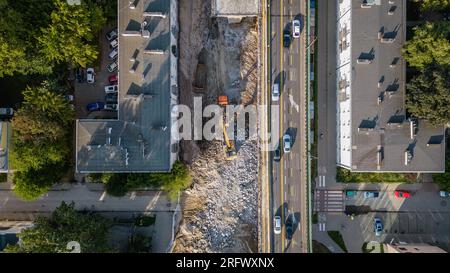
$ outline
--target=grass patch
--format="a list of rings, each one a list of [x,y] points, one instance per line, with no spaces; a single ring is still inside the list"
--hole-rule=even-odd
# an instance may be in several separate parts
[[[313,253],[332,253],[326,246],[319,242],[315,240],[312,241]]]
[[[345,183],[413,183],[417,182],[416,174],[410,173],[356,173],[340,167],[337,167],[337,174],[336,178],[338,182]]]
[[[346,253],[348,253],[345,243],[341,234],[339,231],[329,231],[327,232],[331,239]]]
[[[178,161],[174,163],[171,173],[114,173],[92,174],[88,175],[90,180],[95,183],[104,183],[107,193],[114,196],[123,196],[129,191],[149,189],[161,189],[165,191],[170,199],[176,199],[179,192],[187,188],[190,184],[192,179],[188,169],[185,165]]]
[[[136,218],[135,223],[136,226],[146,227],[150,226],[154,224],[156,219],[156,216],[147,216],[143,215],[145,216],[138,216],[140,217]]]

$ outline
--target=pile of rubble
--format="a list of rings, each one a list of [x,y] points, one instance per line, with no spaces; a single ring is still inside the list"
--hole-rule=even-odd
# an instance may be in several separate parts
[[[258,190],[258,142],[254,140],[247,140],[240,148],[237,159],[233,161],[225,161],[221,142],[211,143],[207,149],[203,150],[190,166],[193,177],[193,187],[186,192],[183,198],[184,216],[183,222],[177,237],[175,252],[216,252],[255,251],[255,249],[246,249],[242,246],[256,245],[257,236]],[[249,236],[237,236],[242,225],[251,229]]]

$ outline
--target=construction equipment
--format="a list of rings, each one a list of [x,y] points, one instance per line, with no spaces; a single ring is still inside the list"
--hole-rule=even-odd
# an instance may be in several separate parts
[[[227,132],[227,127],[229,127],[228,123],[226,121],[226,117],[224,114],[221,124],[224,136],[224,149],[226,160],[231,161],[236,159],[237,157],[237,153],[234,140],[230,140],[230,139]],[[219,96],[218,100],[218,104],[222,107],[224,111],[223,112],[225,113],[226,106],[228,105],[228,97],[226,96]]]

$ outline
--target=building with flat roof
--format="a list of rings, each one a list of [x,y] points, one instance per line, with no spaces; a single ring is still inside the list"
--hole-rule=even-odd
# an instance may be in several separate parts
[[[217,17],[237,18],[250,17],[258,16],[259,12],[259,6],[260,0],[244,0],[246,1],[238,0],[211,0],[212,8],[212,13],[211,11],[212,16]]]
[[[433,246],[429,244],[420,243],[418,244],[384,244],[385,253],[447,253],[447,252],[440,248],[436,246]]]
[[[118,73],[119,78],[118,113],[118,120],[77,120],[76,125],[77,136],[76,151],[76,171],[82,173],[113,172],[168,172],[177,158],[178,143],[173,136],[171,130],[172,125],[179,114],[172,111],[178,103],[177,70],[177,37],[178,33],[177,12],[177,1],[141,0],[118,0],[118,32],[119,36]]]
[[[343,0],[336,3],[338,12],[337,35],[337,123],[337,159],[338,165],[357,172],[445,172],[445,127],[433,128],[425,121],[408,116],[405,105],[406,64],[400,52],[406,40],[406,0]]]

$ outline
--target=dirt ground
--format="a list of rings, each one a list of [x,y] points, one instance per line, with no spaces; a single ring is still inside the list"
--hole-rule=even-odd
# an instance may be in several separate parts
[[[174,252],[257,252],[258,167],[259,161],[259,145],[257,139],[248,139],[240,144],[237,159],[231,162],[224,159],[222,143],[218,142],[192,141],[182,141],[180,157],[189,165],[193,178],[193,186],[182,195],[183,219],[175,243]],[[256,104],[258,95],[258,31],[256,18],[244,18],[241,23],[229,24],[227,18],[210,18],[211,0],[179,1],[180,43],[179,73],[180,103],[193,108],[193,97],[203,97],[203,105],[216,104],[219,95],[227,95],[231,104]],[[198,62],[205,65],[197,72]],[[203,88],[194,88],[194,84]]]

